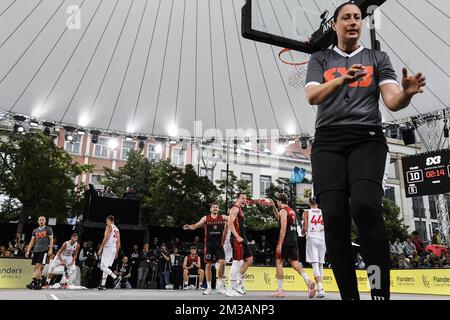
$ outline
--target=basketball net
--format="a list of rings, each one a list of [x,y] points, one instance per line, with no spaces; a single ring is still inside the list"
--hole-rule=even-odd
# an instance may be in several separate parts
[[[305,53],[285,48],[280,51],[278,56],[280,61],[281,61],[288,76],[288,84],[292,87],[298,89],[304,88],[306,83],[307,67],[309,60],[309,55]]]

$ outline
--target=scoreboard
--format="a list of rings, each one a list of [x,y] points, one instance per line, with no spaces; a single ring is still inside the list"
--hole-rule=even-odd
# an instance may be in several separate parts
[[[403,173],[405,183],[406,197],[413,197],[427,195],[435,195],[450,192],[450,149],[445,149],[437,151],[424,153],[417,155],[402,157]]]

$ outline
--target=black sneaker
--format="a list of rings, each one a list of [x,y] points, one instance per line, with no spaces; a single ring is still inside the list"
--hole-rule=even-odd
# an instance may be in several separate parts
[[[31,290],[32,290],[35,284],[33,280],[32,282],[26,285],[26,288],[30,289]]]
[[[97,287],[97,290],[104,290],[107,288],[105,286],[101,285]]]
[[[33,290],[41,290],[42,288],[41,284],[40,283],[36,284],[33,288]]]

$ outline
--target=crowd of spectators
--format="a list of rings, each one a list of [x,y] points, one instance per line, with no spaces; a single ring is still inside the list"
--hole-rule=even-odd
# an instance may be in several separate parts
[[[193,247],[198,254],[201,264],[203,264],[204,245],[198,236],[195,236],[192,242],[182,242],[178,237],[166,242],[162,242],[156,237],[152,238],[150,242],[142,245],[134,244],[129,248],[123,247],[119,256],[112,267],[114,273],[122,276],[121,288],[156,289],[182,289],[185,281],[183,274],[183,265],[187,256],[191,254]],[[410,238],[403,242],[397,239],[389,245],[392,263],[392,268],[404,269],[417,268],[450,268],[450,248],[445,248],[440,252],[430,250],[426,243],[421,238],[418,232],[413,232]],[[92,241],[83,241],[79,252],[77,264],[80,269],[81,286],[89,288],[94,288],[98,286],[102,273],[99,267],[100,259],[98,252],[100,244],[94,245]],[[257,243],[250,239],[249,243],[255,258],[255,265],[273,265],[274,253],[273,243],[268,242],[263,234]],[[23,234],[18,233],[6,246],[0,246],[0,257],[23,257],[27,249]],[[357,252],[355,260],[355,269],[363,269],[367,267],[361,254]],[[432,243],[439,246],[440,237],[435,234]],[[58,252],[58,240],[54,237],[54,253]]]

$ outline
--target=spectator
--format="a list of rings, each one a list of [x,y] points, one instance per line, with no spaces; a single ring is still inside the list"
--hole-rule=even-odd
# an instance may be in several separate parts
[[[271,250],[270,245],[266,240],[266,236],[262,235],[260,239],[260,242],[256,250],[257,254],[257,263],[262,263],[263,265],[266,261],[268,256],[271,256]]]
[[[86,190],[84,194],[86,199],[88,199],[89,200],[92,195],[92,197],[96,197],[98,196],[98,192],[95,188],[93,184],[88,184],[88,188]]]
[[[407,239],[405,244],[404,247],[404,252],[406,256],[406,257],[410,257],[412,255],[413,251],[416,251],[416,248],[414,244],[412,243],[410,239]]]
[[[419,232],[415,231],[412,234],[411,238],[411,242],[413,243],[416,248],[416,250],[420,256],[424,251],[424,243],[420,236]]]
[[[409,261],[405,256],[403,253],[401,255],[400,253],[399,260],[399,269],[408,269],[410,268]]]
[[[6,247],[4,246],[0,246],[0,257],[4,257],[6,252]]]
[[[173,252],[175,248],[178,248],[180,251],[181,245],[181,243],[180,238],[176,237],[173,241],[170,242],[169,247],[169,251]]]
[[[6,250],[5,253],[4,257],[11,258],[9,257],[13,257],[13,252],[10,250]]]
[[[200,243],[199,238],[199,236],[196,236],[195,235],[194,240],[191,246],[195,246],[195,247],[199,248]]]
[[[154,236],[152,244],[148,248],[156,253],[159,249],[159,240],[156,236],[155,238]]]
[[[165,243],[163,243],[158,253],[158,271],[160,278],[160,288],[171,289],[173,289],[173,287],[170,283],[170,273],[171,269],[170,264],[170,254],[167,250],[167,247]]]
[[[173,276],[173,283],[174,289],[180,289],[182,282],[183,271],[182,267],[183,263],[183,257],[179,254],[179,250],[177,246],[173,249],[173,253],[170,256],[171,267]]]
[[[404,247],[402,243],[401,243],[399,238],[397,238],[393,245],[394,254],[398,257],[402,254],[404,253]]]
[[[133,187],[127,187],[126,191],[122,196],[122,198],[132,200],[137,200],[137,194]]]
[[[109,186],[105,186],[104,191],[103,190],[102,195],[103,197],[116,198],[116,195],[112,192],[112,188]]]
[[[116,264],[116,266],[114,272],[117,276],[121,276],[120,287],[122,289],[132,289],[132,287],[129,281],[131,277],[131,266],[128,262],[128,257],[124,255],[121,262]]]
[[[98,259],[97,252],[93,247],[92,241],[84,241],[83,246],[80,251],[78,259],[80,261],[81,279],[81,286],[91,288],[95,287],[97,283],[93,280],[94,271],[97,264]]]
[[[142,250],[139,255],[139,260],[137,278],[137,288],[140,289],[144,289],[146,286],[146,280],[149,272],[150,264],[150,257],[149,244],[145,243]]]
[[[446,260],[445,259],[445,263],[443,267],[444,268],[450,268],[450,252],[447,252],[445,256]]]
[[[356,269],[365,269],[365,264],[363,260],[363,259],[359,253],[358,252],[356,259],[355,265]]]
[[[420,263],[420,259],[418,255],[416,250],[414,250],[411,255],[410,258],[410,264],[412,268],[418,268]]]
[[[140,254],[139,250],[139,246],[136,244],[134,244],[132,250],[130,254],[130,258],[131,272],[132,275],[130,279],[130,283],[135,289],[137,286],[137,279],[139,263],[139,254]]]
[[[20,256],[24,255],[24,250],[23,252],[24,246],[24,242],[22,238],[22,234],[20,233],[16,233],[16,237],[8,243],[8,250],[12,251],[15,257],[16,256]]]
[[[435,231],[432,238],[432,244],[437,245],[441,245],[442,243],[441,235],[439,229],[435,229]]]
[[[435,253],[431,252],[430,253],[427,258],[430,265],[430,267],[435,268],[440,268],[441,266],[440,262],[439,257],[437,257]]]

